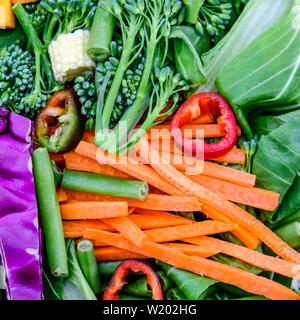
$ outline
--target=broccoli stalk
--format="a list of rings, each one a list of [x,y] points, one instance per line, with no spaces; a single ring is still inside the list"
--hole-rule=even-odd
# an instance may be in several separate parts
[[[133,10],[130,6],[121,6],[116,0],[113,4],[112,8],[108,7],[105,3],[99,1],[99,5],[104,9],[112,13],[119,21],[122,35],[123,47],[122,52],[115,75],[113,80],[104,105],[99,104],[98,107],[102,109],[104,113],[101,113],[101,119],[96,119],[96,124],[97,128],[109,129],[111,118],[116,100],[126,71],[130,66],[140,52],[143,45],[142,43],[134,47],[137,35],[143,23],[142,13],[143,7],[138,7]],[[132,52],[137,52],[131,60]],[[102,97],[99,94],[99,99]]]
[[[40,108],[44,107],[50,93],[60,90],[63,87],[55,81],[54,77],[48,57],[45,52],[44,47],[38,36],[37,32],[32,24],[28,15],[26,11],[21,3],[17,3],[13,8],[13,10],[20,23],[21,24],[31,46],[35,57],[35,76],[34,85],[32,90],[30,94],[23,99],[21,103],[25,111],[34,108]],[[47,78],[47,82],[43,81]]]
[[[142,31],[139,33],[142,39],[141,44],[145,39],[146,43],[146,56],[144,69],[134,103],[126,110],[121,119],[114,129],[112,135],[108,131],[108,126],[114,104],[120,87],[116,87],[113,97],[110,99],[110,91],[106,100],[100,119],[96,118],[96,122],[102,121],[101,131],[96,129],[96,133],[94,143],[107,150],[116,147],[116,136],[119,143],[125,141],[129,133],[133,128],[141,115],[145,111],[149,97],[151,93],[151,83],[150,78],[159,44],[165,38],[165,50],[160,61],[160,65],[163,66],[166,59],[168,48],[168,37],[171,27],[171,21],[178,13],[182,6],[182,2],[178,0],[165,1],[157,0],[146,1],[142,0],[132,1],[119,0],[120,4],[116,1],[113,8],[117,8],[118,15],[115,14],[122,28],[125,24],[128,14],[142,18]],[[124,73],[117,72],[114,81],[121,83]],[[128,65],[123,65],[121,60],[119,66],[120,71]]]

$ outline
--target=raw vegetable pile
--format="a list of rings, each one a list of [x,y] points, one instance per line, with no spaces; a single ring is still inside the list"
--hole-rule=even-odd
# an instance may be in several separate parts
[[[299,274],[300,254],[300,86],[300,0],[12,0],[3,0],[0,6],[0,269],[4,271],[4,293],[0,288],[0,299],[32,300],[300,300]]]

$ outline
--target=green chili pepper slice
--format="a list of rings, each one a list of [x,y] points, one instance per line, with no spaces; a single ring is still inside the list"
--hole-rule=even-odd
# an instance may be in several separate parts
[[[46,148],[51,152],[57,153],[62,152],[68,152],[75,148],[83,136],[83,128],[79,110],[79,104],[75,93],[72,88],[68,88],[55,93],[48,101],[46,107],[42,110],[37,118],[35,127],[36,131],[37,140],[40,145]]]

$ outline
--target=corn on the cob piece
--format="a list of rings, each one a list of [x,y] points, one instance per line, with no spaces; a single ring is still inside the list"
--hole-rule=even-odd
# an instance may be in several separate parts
[[[95,62],[88,56],[87,51],[87,47],[89,36],[89,31],[80,29],[72,33],[59,35],[59,37],[49,45],[49,53],[53,71],[56,80],[63,83],[68,81],[72,81],[76,77],[80,75],[92,75],[95,67]]]

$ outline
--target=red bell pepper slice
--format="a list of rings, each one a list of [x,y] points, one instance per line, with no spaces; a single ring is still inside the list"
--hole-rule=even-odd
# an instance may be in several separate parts
[[[110,283],[105,291],[103,296],[103,300],[121,300],[118,295],[118,291],[126,284],[125,280],[131,269],[134,272],[142,272],[146,274],[148,283],[152,290],[153,296],[153,300],[163,300],[163,296],[160,282],[158,277],[152,268],[146,263],[141,261],[135,260],[126,260],[119,265],[114,274],[110,282]]]
[[[234,148],[238,138],[238,132],[236,120],[232,110],[231,109],[225,98],[218,94],[213,92],[202,93],[196,94],[187,100],[179,109],[173,118],[172,123],[172,135],[177,146],[185,152],[197,158],[203,157],[205,159],[217,158],[222,156]],[[184,138],[180,129],[186,124],[203,115],[209,115],[218,121],[221,131],[222,129],[225,133],[224,137],[217,143],[207,144],[200,139],[194,140],[189,140]]]

